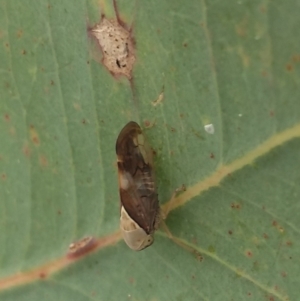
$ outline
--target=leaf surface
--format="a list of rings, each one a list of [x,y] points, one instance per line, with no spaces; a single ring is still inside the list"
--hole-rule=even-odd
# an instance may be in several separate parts
[[[117,18],[111,1],[96,2],[0,0],[0,233],[0,299],[5,301],[40,300],[251,300],[298,300],[300,233],[299,221],[300,139],[300,78],[299,1],[180,1],[117,1],[119,17],[132,29],[136,48],[136,61],[133,72],[133,81],[113,77],[102,64],[99,49],[87,32],[87,28],[100,21],[101,12],[108,18]],[[132,252],[119,237],[119,211],[115,143],[119,131],[130,120],[139,121],[155,154],[156,177],[160,201],[164,209],[171,209],[165,224],[175,239],[170,239],[164,227],[156,233],[154,245],[140,252]],[[66,257],[69,244],[88,235],[97,237],[97,251],[76,261]],[[187,189],[170,202],[171,194],[183,184]],[[205,131],[205,125],[213,124],[214,134]]]

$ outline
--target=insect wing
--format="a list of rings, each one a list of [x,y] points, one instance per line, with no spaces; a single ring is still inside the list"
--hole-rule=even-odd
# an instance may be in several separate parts
[[[151,156],[149,154],[145,140],[140,127],[136,122],[130,122],[121,130],[116,143],[116,151],[118,158],[118,168],[120,195],[122,205],[132,220],[136,222],[148,234],[153,233],[155,229],[159,207],[158,199],[154,181],[154,179],[151,162]]]

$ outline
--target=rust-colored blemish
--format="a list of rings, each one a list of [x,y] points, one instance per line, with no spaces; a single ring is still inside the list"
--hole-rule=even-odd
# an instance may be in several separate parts
[[[286,242],[287,247],[288,246],[292,246],[294,244],[289,240],[287,241]]]
[[[266,12],[266,7],[263,5],[261,5],[260,8],[261,13],[265,14]]]
[[[144,127],[148,129],[154,127],[156,123],[156,120],[151,121],[146,119],[146,120],[143,121]]]
[[[185,47],[188,47],[188,43],[184,43],[183,46],[183,47],[187,48]]]
[[[233,233],[232,230],[229,230],[228,233],[230,235],[234,234]]]
[[[262,71],[261,74],[263,77],[267,77],[268,73],[266,71]]]
[[[282,273],[281,271],[281,275],[283,278],[287,277],[287,274],[284,270]]]
[[[290,72],[291,71],[293,70],[293,67],[289,62],[286,66],[286,70]]]
[[[80,257],[89,253],[97,247],[97,241],[94,237],[90,236],[86,237],[84,237],[84,238],[76,242],[70,244],[69,249],[67,255],[70,258],[75,258]]]
[[[134,284],[135,283],[135,279],[131,277],[130,279],[129,277],[129,280],[130,284]]]
[[[292,58],[293,62],[297,63],[300,62],[300,54],[296,54],[298,55],[293,55]]]
[[[57,214],[60,215],[61,215],[61,210],[57,210]]]
[[[214,154],[211,152],[210,154],[210,158],[213,159],[215,158]]]
[[[266,240],[267,239],[270,237],[265,233],[264,232],[263,236]]]
[[[9,43],[5,43],[5,47],[8,48],[9,48]]]
[[[23,30],[19,29],[17,32],[17,37],[20,38],[23,36]]]
[[[237,209],[237,210],[241,209],[241,205],[238,203],[231,203],[231,208],[233,209]]]
[[[54,86],[54,84],[55,84],[53,80],[51,80],[50,83],[50,85]]]
[[[269,301],[275,301],[275,298],[272,296],[270,296],[269,299]]]
[[[132,29],[128,29],[125,22],[121,20],[118,11],[117,6],[115,1],[113,1],[116,15],[116,19],[107,19],[104,14],[102,15],[99,23],[94,25],[92,28],[88,28],[88,31],[91,36],[96,42],[102,53],[102,63],[113,76],[126,76],[130,81],[132,78],[132,71],[135,60],[135,42],[132,33]]]
[[[33,143],[37,146],[41,145],[40,144],[40,140],[37,132],[34,126],[32,125],[31,125],[29,130],[30,132],[30,138]]]
[[[81,123],[85,125],[86,124],[86,120],[84,119],[82,119]]]
[[[23,148],[22,151],[24,155],[28,158],[29,157],[31,152],[29,147],[27,143],[26,143]]]
[[[197,261],[202,262],[204,258],[203,257],[198,251],[194,250],[193,252],[195,256]]]
[[[47,156],[41,155],[39,157],[39,162],[42,167],[47,167],[48,165],[48,161],[46,157]]]
[[[279,224],[275,219],[273,222],[272,220],[272,226],[276,228],[280,233],[283,233],[284,232],[284,228],[280,225]]]
[[[7,175],[4,173],[1,174],[1,179],[5,181],[7,179]]]
[[[26,53],[26,50],[23,49],[21,53],[22,55],[26,55],[27,51]]]
[[[7,122],[10,122],[10,115],[6,113],[4,116],[4,120]]]
[[[44,279],[45,279],[47,275],[46,274],[45,272],[41,272],[39,275],[39,278],[43,280]]]
[[[34,269],[21,272],[17,272],[16,274],[6,277],[0,279],[0,291],[7,289],[15,288],[17,286],[35,282],[35,281],[40,279],[41,273],[43,273],[48,277],[54,273],[55,273],[75,262],[82,257],[71,257],[66,255],[62,257],[47,263],[46,265],[39,266]],[[109,245],[115,244],[121,239],[121,235],[119,231],[105,237],[99,238],[101,239],[96,240],[96,246],[93,250],[101,249]]]
[[[270,117],[274,117],[275,114],[273,110],[272,110],[269,112],[270,116]]]
[[[254,255],[253,254],[250,250],[246,250],[245,255],[249,258],[250,258]]]

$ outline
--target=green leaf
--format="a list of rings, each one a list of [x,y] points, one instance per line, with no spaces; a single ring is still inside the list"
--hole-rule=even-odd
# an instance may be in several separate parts
[[[0,0],[0,299],[4,301],[39,300],[211,300],[297,300],[299,284],[299,254],[300,228],[299,224],[300,136],[300,78],[299,1],[259,1],[255,0],[223,1],[117,1],[119,17],[132,29],[136,50],[136,60],[131,81],[124,77],[113,77],[102,64],[100,50],[86,30],[99,21],[102,13],[109,19],[116,18],[113,1],[58,1]],[[156,233],[154,245],[140,252],[131,251],[119,237],[119,202],[115,148],[115,142],[121,128],[131,119],[140,123],[150,144],[155,151],[155,170],[160,201],[170,212],[163,227]],[[94,252],[78,257],[67,256],[69,244],[86,236],[96,237]],[[173,192],[184,184],[187,189],[169,202]],[[213,123],[214,133],[208,133],[204,127]]]

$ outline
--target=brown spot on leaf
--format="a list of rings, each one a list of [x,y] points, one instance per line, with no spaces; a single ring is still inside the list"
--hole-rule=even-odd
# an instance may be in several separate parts
[[[216,158],[215,157],[213,153],[210,153],[210,158],[212,159]]]
[[[229,235],[232,235],[233,233],[230,229],[228,232]]]
[[[241,205],[238,203],[231,203],[231,208],[233,209],[237,209],[237,210],[241,209]]]
[[[39,162],[42,167],[47,167],[48,165],[48,161],[46,157],[47,156],[41,155],[39,157]]]
[[[266,240],[267,239],[270,237],[265,233],[264,232],[263,236]]]
[[[81,123],[85,125],[86,124],[86,120],[84,119],[82,119]]]
[[[10,115],[6,113],[4,116],[4,120],[7,122],[10,122]]]
[[[275,113],[274,112],[272,109],[269,114],[270,114],[271,117],[273,117]]]
[[[282,273],[281,271],[281,275],[284,279],[287,275],[287,274],[284,270]]]
[[[286,66],[286,70],[290,72],[291,71],[293,70],[293,66],[291,64],[287,64]]]
[[[54,85],[54,81],[52,79],[50,82],[50,85],[54,86],[52,85]]]
[[[2,175],[1,173],[1,178],[2,180],[6,180],[7,178],[7,176],[4,172]]]
[[[132,285],[135,281],[135,279],[131,277],[129,280],[129,281]]]
[[[26,50],[22,50],[21,54],[22,52],[22,55],[26,55],[27,51],[26,53]]]
[[[41,272],[39,275],[40,280],[41,279],[45,279],[47,275],[46,274],[45,272]]]
[[[19,29],[17,32],[17,37],[20,38],[23,36],[23,30]]]
[[[252,251],[248,250],[247,249],[245,253],[248,258],[251,258],[253,255]]]
[[[292,246],[294,244],[290,241],[287,241],[286,244],[288,246]]]
[[[28,143],[26,143],[22,150],[23,154],[28,158],[29,157],[31,152],[27,144]]]
[[[293,55],[292,60],[294,60],[292,61],[296,63],[300,62],[300,56],[298,53],[297,55]]]
[[[70,244],[67,256],[70,258],[77,258],[82,256],[90,252],[97,247],[97,242],[95,238],[91,236],[87,236],[89,237],[84,237],[84,238],[76,242]]]
[[[268,75],[266,71],[262,71],[261,74],[263,77],[267,77],[267,75]]]
[[[262,5],[261,7],[260,5],[260,9],[261,13],[265,14],[266,12],[266,7]]]
[[[107,69],[108,69],[110,73],[116,76],[121,75],[125,75],[128,79],[132,79],[132,71],[135,60],[135,55],[134,40],[131,32],[125,26],[123,22],[120,22],[120,18],[107,20],[103,15],[100,23],[89,29],[89,32],[96,41],[100,48],[103,56],[102,62]]]

